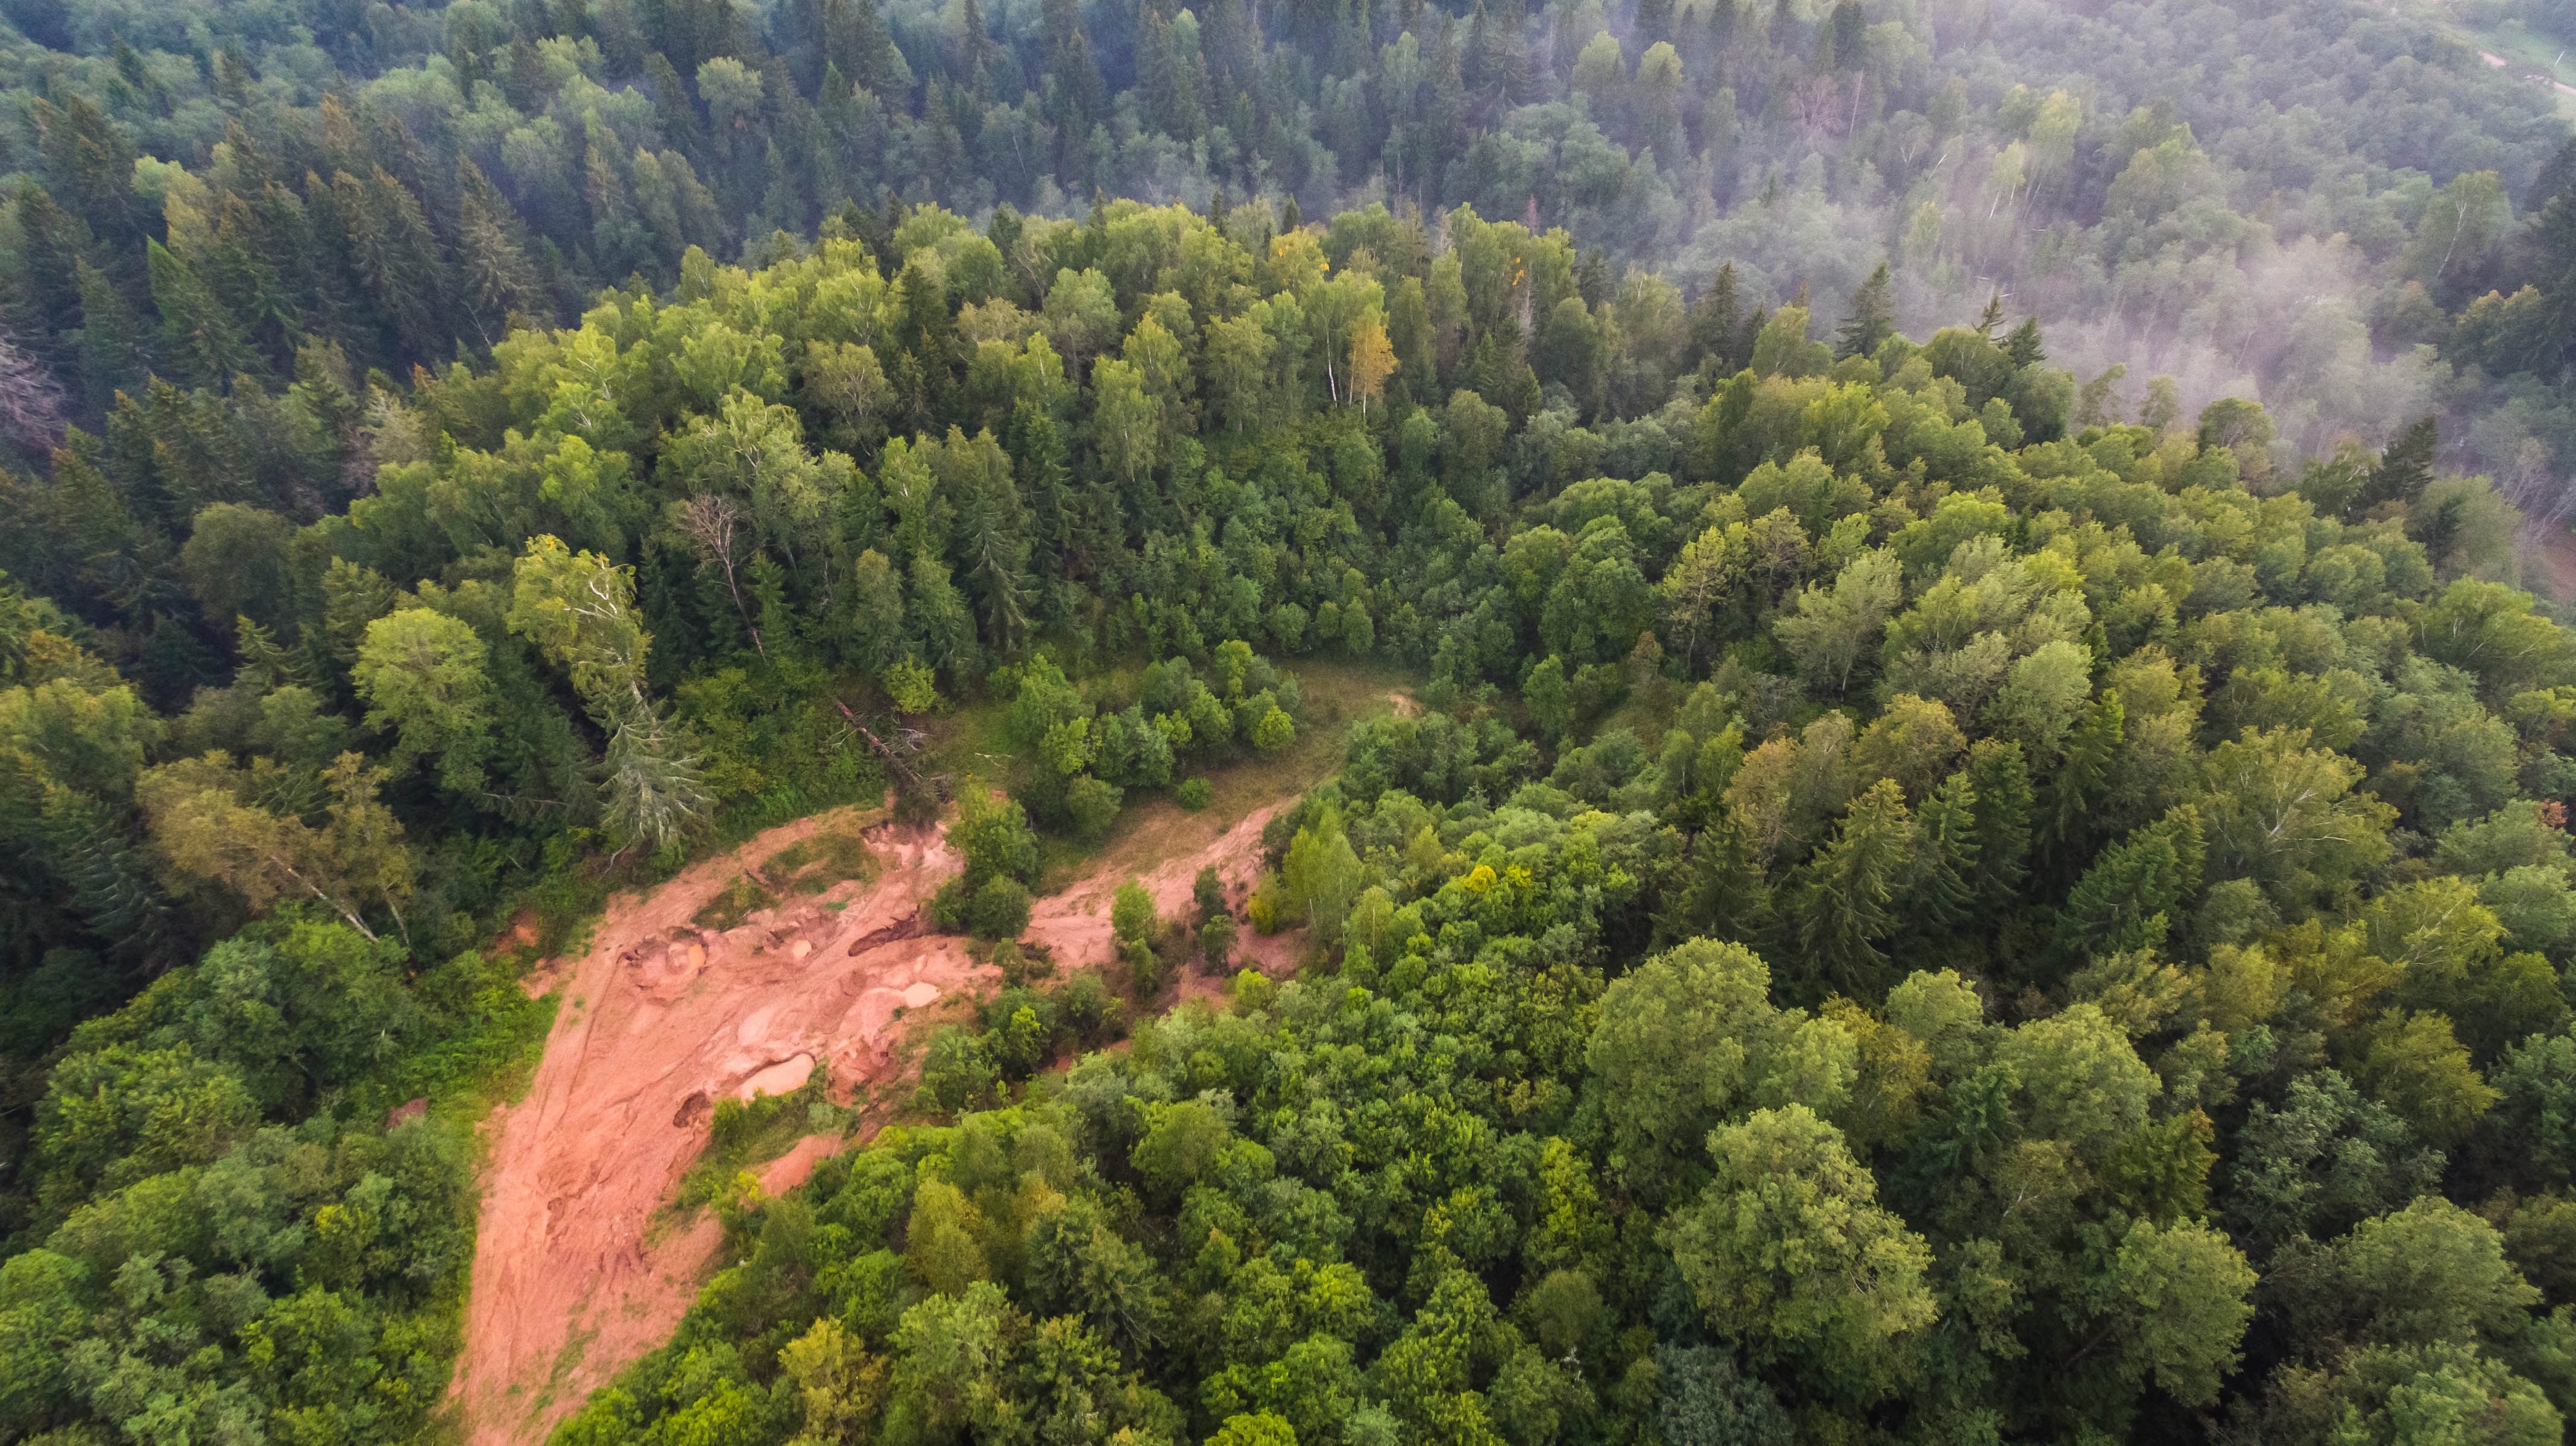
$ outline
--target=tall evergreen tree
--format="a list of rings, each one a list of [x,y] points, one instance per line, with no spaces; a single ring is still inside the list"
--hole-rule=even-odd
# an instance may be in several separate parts
[[[1882,260],[1852,298],[1849,311],[1837,332],[1835,355],[1842,358],[1873,355],[1881,344],[1896,331],[1889,294],[1890,272],[1888,264]]]
[[[2411,502],[2431,480],[2439,439],[2437,418],[2428,415],[2409,425],[2383,452],[2356,495],[2349,510],[2358,512],[2390,502]]]
[[[1899,889],[1916,855],[1916,828],[1898,783],[1882,778],[1851,805],[1832,840],[1798,871],[1789,885],[1790,909],[1800,947],[1825,987],[1867,998],[1879,992],[1886,957],[1878,945],[1896,930]]]
[[[250,367],[254,360],[236,319],[193,269],[157,241],[149,241],[147,248],[152,297],[161,319],[161,354],[181,375],[200,386],[212,388],[226,385],[234,374]]]
[[[1734,264],[1730,261],[1722,265],[1690,307],[1687,323],[1687,355],[1692,362],[1723,374],[1735,371],[1740,364],[1736,348],[1740,334],[1738,283]]]

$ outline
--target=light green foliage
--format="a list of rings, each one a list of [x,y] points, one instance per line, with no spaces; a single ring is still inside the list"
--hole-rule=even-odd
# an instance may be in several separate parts
[[[1662,1235],[1715,1335],[1747,1343],[1760,1358],[1782,1353],[1802,1359],[1843,1392],[1864,1396],[1890,1384],[1901,1338],[1932,1323],[1938,1311],[1925,1279],[1932,1261],[1926,1244],[1876,1203],[1875,1181],[1850,1155],[1839,1133],[1801,1103],[1754,1112],[1744,1123],[1713,1131],[1708,1145],[1717,1167],[1700,1203],[1676,1212]]]
[[[907,656],[896,661],[888,667],[885,678],[888,693],[898,710],[907,714],[919,715],[934,710],[940,703],[934,672],[915,658]]]
[[[2501,1236],[2486,1221],[2438,1197],[2427,1197],[2400,1211],[2361,1223],[2334,1249],[2330,1287],[2321,1292],[2320,1304],[2374,1340],[2401,1345],[2427,1345],[2445,1341],[2466,1344],[2508,1337],[2522,1328],[2523,1312],[2540,1298],[2504,1258]]]
[[[1855,1070],[1855,1046],[1841,1027],[1769,1004],[1770,971],[1759,957],[1738,945],[1700,939],[1649,960],[1612,985],[1601,1001],[1600,1024],[1586,1049],[1590,1068],[1600,1076],[1621,1172],[1640,1187],[1670,1191],[1698,1175],[1703,1141],[1711,1130],[1758,1107],[1794,1104],[1830,1112],[1848,1096]]]
[[[1340,937],[1345,918],[1366,877],[1337,814],[1328,809],[1295,833],[1283,862],[1281,873],[1281,907],[1313,929],[1319,942],[1331,943]]]
[[[370,622],[351,674],[361,696],[369,705],[368,724],[394,732],[396,760],[436,759],[441,785],[455,791],[471,791],[481,782],[482,754],[488,746],[492,702],[485,644],[464,621],[422,608],[408,608]]]
[[[2165,1229],[2143,1220],[2121,1242],[2116,1260],[2118,1301],[2111,1309],[2123,1336],[2121,1370],[2133,1383],[2152,1376],[2158,1387],[2186,1405],[2214,1401],[2237,1359],[2236,1346],[2254,1312],[2249,1297],[2257,1275],[2223,1233],[2189,1222]]]
[[[2018,1087],[2031,1124],[2041,1134],[2067,1142],[2081,1152],[2099,1159],[2146,1122],[2148,1105],[2162,1087],[2154,1072],[2139,1058],[2123,1032],[2092,1004],[2080,1003],[2053,1017],[2027,1023],[2000,1036],[1994,1056]]]
[[[1795,615],[1783,617],[1775,628],[1804,676],[1822,692],[1839,695],[1850,687],[1857,666],[1874,653],[1882,627],[1902,596],[1900,563],[1891,553],[1875,551],[1863,554],[1836,575],[1830,589],[1812,585],[1798,596]]]

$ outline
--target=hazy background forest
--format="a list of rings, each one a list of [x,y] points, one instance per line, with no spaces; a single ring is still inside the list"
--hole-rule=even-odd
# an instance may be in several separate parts
[[[232,314],[197,356],[162,359],[162,374],[288,373],[298,319],[318,315],[356,367],[440,359],[497,336],[509,313],[568,320],[596,285],[671,279],[691,243],[721,259],[886,198],[1064,214],[1102,193],[1192,204],[1293,198],[1314,216],[1373,199],[1565,227],[1605,255],[1607,285],[1637,265],[1695,295],[1730,260],[1744,306],[1848,294],[1882,258],[1894,264],[1898,320],[1916,331],[1972,318],[1994,291],[2047,324],[2061,359],[2133,414],[2165,373],[2183,415],[2222,393],[2261,397],[2287,450],[2383,443],[2403,421],[2441,411],[2450,463],[2491,472],[2529,511],[2552,516],[2576,447],[2565,383],[2568,249],[2529,224],[2567,177],[2548,165],[2568,133],[2559,93],[2482,58],[2443,12],[2411,15],[2365,4],[1734,3],[1483,3],[1461,12],[1410,0],[1202,5],[826,0],[468,0],[442,8],[342,1],[217,4],[10,0],[0,165],[29,179],[5,214],[11,336],[93,420],[140,371],[196,285]],[[315,228],[349,253],[313,275],[264,270],[286,229]],[[2476,17],[2564,35],[2563,5]],[[147,237],[180,265],[149,264]]]

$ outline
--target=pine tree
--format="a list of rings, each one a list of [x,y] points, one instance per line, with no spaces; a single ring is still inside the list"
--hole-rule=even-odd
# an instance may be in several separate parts
[[[1977,901],[1976,876],[1980,855],[1975,784],[1966,772],[1950,774],[1925,801],[1917,815],[1920,846],[1916,874],[1907,892],[1908,905],[1928,921],[1943,927],[1955,926],[1972,917]]]
[[[1991,341],[1996,327],[2000,325],[2003,317],[2003,299],[1999,290],[1992,293],[1975,327],[1979,334]]]
[[[1031,623],[1027,569],[1033,550],[1031,515],[1015,479],[1013,459],[984,432],[969,440],[953,428],[943,451],[941,491],[957,509],[953,548],[962,563],[983,619],[986,640],[1006,653],[1021,641]]]
[[[2363,512],[2389,502],[2411,502],[2431,480],[2439,439],[2437,418],[2429,415],[2410,425],[2384,452],[2346,511]]]
[[[2027,318],[2009,334],[2003,345],[2007,356],[2015,370],[2045,362],[2046,356],[2038,323],[2035,316]]]
[[[8,320],[22,344],[35,356],[69,374],[78,354],[78,330],[82,321],[78,268],[90,249],[89,229],[79,216],[61,206],[30,177],[21,177],[13,203],[23,263],[5,278]]]
[[[1042,27],[1048,43],[1047,74],[1055,81],[1050,102],[1050,118],[1057,127],[1060,143],[1070,151],[1086,138],[1091,128],[1107,119],[1110,95],[1095,62],[1075,0],[1042,0]]]
[[[1836,68],[1857,71],[1868,61],[1865,36],[1866,22],[1859,0],[1838,0],[1826,28],[1833,38]]]
[[[279,644],[270,630],[245,615],[235,615],[236,681],[255,680],[262,689],[272,689],[285,686],[313,686],[315,680],[308,674],[305,656],[298,651]]]
[[[332,187],[344,217],[351,223],[350,252],[358,277],[391,328],[403,351],[415,359],[433,357],[444,350],[453,333],[444,325],[444,263],[418,198],[380,165],[362,180],[343,171],[333,177]]]
[[[620,836],[660,848],[668,845],[714,803],[702,781],[694,757],[682,751],[676,734],[653,702],[641,699],[617,719],[603,758],[602,796],[603,820]]]
[[[1889,297],[1890,268],[1883,260],[1853,296],[1849,312],[1838,330],[1834,354],[1839,358],[1872,356],[1896,329]]]
[[[1687,358],[1693,363],[1723,373],[1735,370],[1740,318],[1737,277],[1732,261],[1722,264],[1709,284],[1694,301],[1688,314]]]
[[[1367,0],[1340,0],[1334,30],[1334,38],[1326,73],[1334,78],[1364,75],[1371,69],[1375,54]]]
[[[1167,134],[1183,141],[1198,136],[1205,128],[1206,114],[1197,73],[1201,63],[1195,52],[1182,44],[1175,26],[1158,11],[1148,7],[1144,16],[1138,51],[1138,87],[1146,114]]]
[[[2171,918],[2199,892],[2206,849],[2199,810],[2187,804],[2176,806],[2162,818],[2136,830],[2117,845],[2104,849],[2070,894],[2058,920],[2052,948],[2064,963],[2157,947],[2164,941]]]
[[[1831,841],[1800,869],[1790,885],[1791,911],[1801,948],[1826,985],[1837,991],[1869,998],[1877,993],[1886,959],[1877,944],[1895,932],[1897,893],[1914,854],[1915,825],[1896,780],[1881,779],[1852,803]]]
[[[2029,771],[2019,743],[1984,738],[1972,747],[1967,773],[1975,792],[1980,846],[1977,872],[1980,898],[1990,910],[2007,906],[2014,900],[2024,875],[2035,799]]]
[[[1480,115],[1495,117],[1528,97],[1532,89],[1521,38],[1526,13],[1520,0],[1504,0],[1491,10],[1480,0],[1471,17],[1463,61],[1466,86],[1475,95]]]
[[[184,377],[199,386],[220,387],[254,362],[238,322],[192,268],[156,240],[146,242],[151,294],[161,319],[160,348],[162,356]]]
[[[469,158],[460,158],[458,166],[459,200],[457,246],[461,284],[481,338],[487,346],[502,335],[512,313],[538,305],[537,278],[519,238],[517,216]]]
[[[1015,403],[1007,442],[1031,516],[1032,565],[1039,578],[1055,579],[1066,575],[1073,561],[1073,514],[1067,453],[1057,421],[1045,408],[1024,397]]]
[[[1718,823],[1692,837],[1690,872],[1657,921],[1658,935],[1669,940],[1701,936],[1749,942],[1767,937],[1775,923],[1771,888],[1741,831]]]
[[[826,12],[831,60],[858,86],[880,96],[897,96],[910,88],[910,72],[894,44],[876,0],[827,0]]]
[[[1656,43],[1671,39],[1674,10],[1673,0],[1637,0],[1632,27],[1635,42],[1640,52]]]
[[[142,228],[134,185],[135,148],[120,128],[87,99],[63,86],[51,98],[30,99],[28,112],[35,125],[46,190],[80,214],[100,240],[117,250],[141,236]]]
[[[2097,800],[2125,738],[2125,710],[2117,689],[2106,689],[2089,704],[2065,736],[2063,757],[2050,781],[2050,814],[2041,833],[2061,857],[2087,834],[2089,810]]]
[[[646,75],[656,115],[666,139],[681,146],[693,148],[704,140],[704,128],[694,101],[682,78],[665,55],[656,51],[646,60]]]
[[[42,784],[33,832],[42,843],[35,851],[68,887],[70,905],[90,930],[119,957],[148,966],[168,965],[175,942],[171,908],[147,862],[104,800],[46,778]]]

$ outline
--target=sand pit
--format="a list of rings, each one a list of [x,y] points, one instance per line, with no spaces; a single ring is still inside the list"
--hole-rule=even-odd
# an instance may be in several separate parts
[[[795,1089],[820,1064],[843,1090],[893,1073],[900,1017],[995,976],[972,961],[961,938],[925,933],[921,907],[959,864],[934,828],[876,827],[864,839],[880,868],[875,877],[749,912],[730,930],[691,922],[743,874],[790,845],[850,819],[844,811],[789,823],[691,868],[647,895],[616,898],[579,959],[552,961],[531,978],[531,988],[559,990],[564,1000],[527,1097],[494,1115],[456,1395],[470,1446],[512,1446],[537,1441],[626,1364],[668,1338],[722,1243],[712,1218],[655,1236],[648,1227],[705,1145],[714,1100]],[[1111,864],[1037,905],[1029,933],[1067,970],[1110,958],[1109,902],[1130,868]],[[1256,871],[1267,807],[1140,875],[1166,915],[1185,912],[1198,869],[1213,864],[1239,907]],[[810,1137],[759,1172],[765,1191],[792,1189],[839,1142]],[[1294,960],[1295,936],[1260,939],[1243,931],[1245,961],[1276,969]]]

